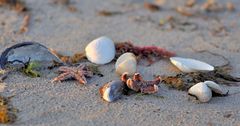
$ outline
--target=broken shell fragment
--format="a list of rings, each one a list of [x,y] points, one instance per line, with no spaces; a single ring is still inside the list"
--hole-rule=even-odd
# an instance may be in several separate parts
[[[3,70],[6,66],[15,67],[21,65],[28,62],[29,60],[31,61],[35,61],[39,63],[41,67],[46,68],[53,65],[54,63],[55,62],[62,63],[60,59],[55,55],[46,47],[45,46],[35,42],[22,42],[24,43],[19,43],[8,48],[1,54],[0,61],[0,65]]]
[[[228,92],[224,92],[224,90],[216,83],[212,81],[205,81],[204,84],[205,84],[215,93],[222,95],[226,95],[227,93]]]
[[[212,97],[212,91],[210,89],[205,83],[201,82],[199,83],[198,83],[193,86],[188,90],[188,94],[193,96],[197,97],[197,99],[201,102],[206,102],[210,101],[210,100]]]
[[[110,102],[116,101],[116,100],[120,98],[120,97],[123,93],[124,85],[122,81],[111,81],[105,84],[101,87],[99,88],[99,92],[101,96],[105,101]]]
[[[173,64],[183,72],[190,72],[205,71],[213,71],[214,69],[214,67],[213,66],[208,64],[204,62],[193,59],[187,58],[175,57],[171,57],[170,60],[172,63]]]
[[[98,38],[94,40],[87,45],[85,49],[86,56],[90,62],[97,64],[105,64],[110,62],[114,59],[115,55],[115,46],[113,41],[107,37],[103,36],[103,37]]]
[[[126,72],[130,75],[133,75],[136,71],[137,67],[137,63],[136,56],[132,53],[125,53],[121,55],[117,60],[115,65],[116,73],[119,73],[117,74],[121,75]]]

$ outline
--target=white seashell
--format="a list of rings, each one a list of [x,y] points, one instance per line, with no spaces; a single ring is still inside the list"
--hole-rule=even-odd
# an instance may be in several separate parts
[[[213,71],[214,69],[214,67],[213,66],[208,64],[204,62],[193,59],[187,58],[175,57],[171,57],[170,59],[173,64],[177,67],[183,72],[189,72],[204,71]]]
[[[118,99],[120,99],[118,98],[122,95],[124,86],[125,85],[121,82],[123,81],[113,81],[109,82],[105,84],[101,87],[100,88],[99,90],[100,94],[104,100],[108,102],[112,102]]]
[[[216,93],[224,95],[222,94],[226,94],[226,92],[224,92],[224,90],[216,83],[212,81],[205,81],[204,84],[206,84],[212,91]]]
[[[133,75],[136,71],[137,67],[137,63],[136,56],[132,53],[125,53],[121,55],[117,60],[115,65],[116,73],[120,74],[120,75],[124,73],[125,72],[129,73],[127,74],[129,75]]]
[[[114,42],[110,39],[104,36],[99,38],[98,38],[94,40],[87,45],[85,49],[86,55],[86,56],[88,59],[90,61],[97,64],[105,64],[110,62],[114,59],[115,55],[115,46]]]
[[[188,91],[189,94],[197,97],[197,99],[201,102],[206,102],[210,101],[210,100],[212,97],[212,91],[210,89],[205,83],[201,82],[199,83],[198,83],[191,87]]]

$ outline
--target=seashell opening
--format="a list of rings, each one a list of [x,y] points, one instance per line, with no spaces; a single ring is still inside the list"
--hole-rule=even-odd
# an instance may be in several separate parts
[[[197,97],[197,99],[201,102],[206,102],[210,101],[210,100],[212,97],[212,91],[210,89],[205,83],[201,82],[199,83],[198,83],[191,87],[188,91],[189,94]]]
[[[215,68],[211,65],[201,61],[193,59],[187,58],[175,57],[171,57],[170,60],[173,64],[183,72],[189,72],[204,71],[213,71],[214,69]]]
[[[92,41],[86,46],[85,51],[87,59],[93,63],[98,64],[105,64],[110,62],[114,59],[115,55],[115,46],[114,42],[110,39],[104,36],[99,38],[98,38]]]

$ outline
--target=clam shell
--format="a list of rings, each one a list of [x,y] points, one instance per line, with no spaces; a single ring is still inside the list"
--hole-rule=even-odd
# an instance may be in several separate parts
[[[204,84],[205,84],[214,92],[222,95],[225,94],[227,93],[225,92],[224,91],[217,83],[216,83],[212,81],[205,81]]]
[[[2,53],[0,59],[0,65],[2,69],[4,69],[6,65],[16,66],[22,64],[18,62],[11,63],[9,62],[16,61],[20,61],[23,63],[29,62],[28,61],[30,57],[31,62],[32,61],[36,61],[40,63],[41,63],[41,67],[48,67],[53,65],[53,61],[55,61],[59,63],[62,63],[62,61],[55,55],[49,51],[49,49],[43,45],[39,44],[41,43],[31,42],[22,42],[24,43],[19,43],[8,48],[4,51]]]
[[[103,37],[98,38],[94,40],[87,45],[85,49],[86,55],[87,59],[93,63],[98,64],[105,64],[110,62],[114,59],[115,55],[115,45],[113,41],[107,37],[103,36]]]
[[[110,82],[109,82],[105,84],[101,87],[99,89],[100,94],[103,99],[108,102],[112,102],[115,101],[120,98],[120,97],[123,93],[124,85],[122,81],[112,81]]]
[[[120,74],[120,75],[126,72],[129,74],[127,75],[132,75],[136,72],[137,68],[137,63],[136,56],[132,53],[125,53],[121,55],[117,60],[115,65],[116,73]]]
[[[190,72],[205,71],[213,71],[214,69],[215,68],[211,65],[204,62],[193,59],[187,58],[175,57],[171,57],[170,60],[173,64],[183,72]]]
[[[212,97],[212,92],[211,90],[205,83],[201,82],[199,83],[198,83],[191,87],[188,91],[189,94],[197,97],[197,99],[201,102],[206,102],[210,101],[210,100]]]

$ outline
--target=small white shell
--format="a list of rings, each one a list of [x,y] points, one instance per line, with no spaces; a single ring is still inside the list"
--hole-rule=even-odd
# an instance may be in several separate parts
[[[210,89],[205,83],[201,82],[199,83],[198,83],[191,87],[188,91],[189,94],[197,97],[200,102],[206,102],[210,101],[210,100],[212,97],[212,91]]]
[[[129,73],[127,74],[129,75],[133,75],[136,71],[137,67],[137,63],[136,56],[132,53],[125,53],[121,55],[117,60],[115,65],[116,73],[120,74],[120,75],[124,73],[125,72]]]
[[[88,59],[90,61],[97,64],[105,64],[110,62],[114,59],[115,55],[115,46],[114,42],[110,39],[104,36],[99,38],[98,38],[94,40],[87,45],[85,49],[86,55],[86,56]]]
[[[189,72],[204,71],[213,71],[214,69],[214,67],[213,66],[208,64],[204,62],[193,59],[187,58],[175,57],[171,57],[170,59],[173,64],[183,72]]]
[[[205,81],[204,84],[205,84],[214,92],[220,94],[227,94],[225,93],[224,92],[224,91],[219,85],[212,81]]]

